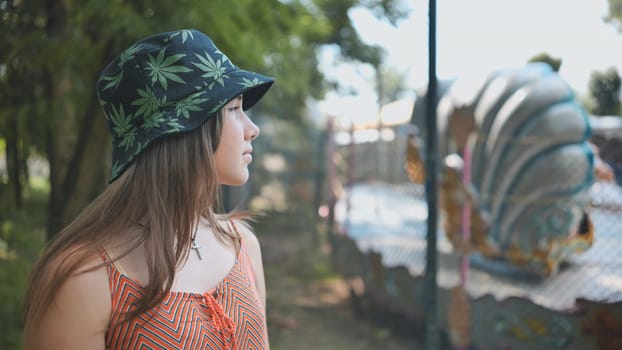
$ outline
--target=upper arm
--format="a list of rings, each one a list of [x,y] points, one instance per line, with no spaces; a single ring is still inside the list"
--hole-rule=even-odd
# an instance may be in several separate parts
[[[246,250],[249,256],[255,275],[255,283],[265,310],[266,304],[266,295],[265,278],[264,274],[261,250],[260,244],[256,236],[247,225],[242,224],[238,221],[236,221],[236,227],[245,243]]]
[[[111,301],[106,269],[102,266],[91,271],[75,273],[62,285],[54,297],[53,301],[42,315],[39,322],[31,327],[24,330],[24,350],[45,349],[105,349],[105,334],[109,321],[111,306]],[[95,266],[96,258],[84,266]]]

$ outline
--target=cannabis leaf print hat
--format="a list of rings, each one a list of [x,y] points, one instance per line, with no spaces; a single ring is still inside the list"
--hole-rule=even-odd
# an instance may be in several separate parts
[[[133,44],[104,68],[97,83],[97,93],[113,138],[112,171],[108,182],[113,182],[145,148],[161,136],[194,130],[203,124],[232,99],[243,93],[243,109],[247,110],[260,100],[274,82],[273,78],[242,69],[234,65],[224,53],[219,50],[208,36],[198,30],[190,29],[155,34]]]

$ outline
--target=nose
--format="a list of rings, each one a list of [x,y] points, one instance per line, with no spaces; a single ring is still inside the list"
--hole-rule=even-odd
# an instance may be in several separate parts
[[[260,132],[260,131],[259,127],[249,119],[246,115],[247,125],[246,130],[246,134],[247,140],[251,140],[250,141],[254,140],[259,136]]]

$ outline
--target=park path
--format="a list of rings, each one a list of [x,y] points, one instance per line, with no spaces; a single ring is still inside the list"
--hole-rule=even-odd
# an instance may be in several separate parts
[[[389,328],[373,322],[364,315],[358,315],[351,306],[347,285],[332,269],[327,247],[321,233],[321,223],[302,219],[298,215],[291,214],[269,214],[258,219],[255,225],[255,230],[262,247],[267,286],[268,322],[272,350],[306,349],[342,350],[389,350],[420,349],[414,338],[396,333]]]

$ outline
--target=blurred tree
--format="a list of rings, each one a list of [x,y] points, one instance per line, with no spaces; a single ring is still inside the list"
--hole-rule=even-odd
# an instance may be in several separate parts
[[[222,0],[203,1],[199,0],[169,1],[159,0],[111,1],[85,0],[0,0],[0,33],[4,44],[0,54],[0,137],[6,140],[8,184],[18,206],[25,178],[25,161],[31,152],[39,153],[48,159],[50,172],[50,194],[48,206],[48,237],[52,236],[105,186],[108,169],[109,139],[94,88],[98,73],[114,56],[134,41],[148,34],[185,27],[193,27],[208,33],[239,66],[258,70],[277,77],[278,84],[255,112],[300,121],[307,97],[320,97],[327,85],[317,66],[315,50],[319,45],[334,44],[340,46],[344,58],[376,64],[381,60],[380,48],[362,44],[347,15],[348,8],[362,4],[393,22],[403,14],[396,0],[339,1],[319,0],[312,1],[240,0],[233,2]]]
[[[396,100],[402,97],[402,95],[406,90],[406,81],[407,73],[397,70],[393,67],[383,64],[376,69],[376,89],[379,99],[379,104],[380,106]]]
[[[622,113],[620,99],[621,78],[616,68],[612,67],[603,72],[595,71],[591,73],[589,84],[589,91],[593,101],[591,109],[591,112],[596,115],[619,115]]]
[[[555,72],[559,72],[560,67],[562,63],[562,61],[560,58],[556,58],[549,55],[548,53],[543,52],[541,53],[536,55],[532,57],[532,58],[528,60],[529,63],[536,62],[540,62],[547,63]]]
[[[11,204],[19,209],[21,205],[24,186],[28,180],[28,175],[26,163],[31,150],[44,148],[44,139],[39,137],[44,129],[41,124],[46,120],[37,123],[34,115],[44,107],[40,102],[43,97],[41,85],[37,80],[41,77],[43,69],[41,64],[45,58],[37,55],[32,40],[34,28],[41,25],[35,23],[35,18],[30,17],[42,3],[36,1],[25,3],[5,1],[0,1],[0,35],[3,39],[3,50],[0,50],[0,138],[4,139],[6,146],[2,149],[5,153],[7,176],[0,184],[0,193],[4,196],[0,210],[4,213],[10,212]],[[19,54],[31,58],[28,60],[22,60],[18,58]],[[17,53],[19,46],[22,52]]]
[[[606,22],[610,23],[622,33],[622,0],[608,0],[609,6],[609,12],[605,19]]]

